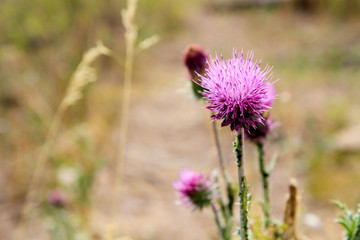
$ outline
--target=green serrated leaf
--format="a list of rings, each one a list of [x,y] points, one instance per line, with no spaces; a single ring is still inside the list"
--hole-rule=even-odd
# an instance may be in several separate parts
[[[351,233],[351,228],[348,227],[348,225],[342,222],[339,222],[339,224],[340,224],[346,229],[348,233]]]
[[[332,200],[331,202],[337,206],[339,208],[345,211],[346,213],[348,210],[348,209],[345,204],[344,204],[341,202],[337,200]]]

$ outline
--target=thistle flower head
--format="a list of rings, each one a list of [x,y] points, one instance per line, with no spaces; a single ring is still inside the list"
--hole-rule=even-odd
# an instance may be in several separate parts
[[[261,122],[262,114],[269,109],[275,96],[271,92],[273,87],[271,82],[272,76],[271,70],[273,69],[267,65],[262,71],[259,61],[253,61],[253,52],[248,53],[245,59],[242,51],[239,56],[234,48],[233,58],[226,61],[223,57],[219,58],[211,59],[206,70],[205,76],[200,75],[200,86],[204,89],[202,93],[207,99],[208,104],[207,108],[215,113],[211,116],[215,120],[222,120],[222,126],[226,126],[230,125],[231,130],[239,131],[242,128],[248,130],[250,126],[255,126],[257,122]]]
[[[205,178],[202,174],[188,169],[186,169],[179,173],[180,179],[173,183],[173,187],[178,191],[179,198],[179,202],[187,206],[191,206],[195,209],[201,209],[206,206],[210,204],[213,197],[213,184],[210,180]]]

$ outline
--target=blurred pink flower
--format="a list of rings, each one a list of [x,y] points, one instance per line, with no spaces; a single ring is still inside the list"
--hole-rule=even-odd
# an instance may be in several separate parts
[[[210,180],[205,178],[202,174],[188,169],[186,169],[179,173],[180,179],[173,183],[174,188],[178,191],[179,198],[179,202],[187,206],[192,206],[190,207],[201,209],[211,203],[213,196],[213,184]]]
[[[48,193],[47,197],[48,201],[52,206],[61,208],[65,206],[66,204],[66,198],[65,194],[62,191],[58,190],[52,190]]]

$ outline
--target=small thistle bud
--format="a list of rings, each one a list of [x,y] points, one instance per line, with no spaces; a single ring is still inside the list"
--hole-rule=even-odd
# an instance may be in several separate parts
[[[62,208],[65,207],[66,203],[66,198],[64,193],[58,190],[51,190],[48,194],[47,196],[48,202],[51,205],[58,208]]]
[[[192,86],[193,92],[196,98],[199,99],[203,97],[204,96],[200,93],[204,90],[199,84],[199,75],[204,75],[206,71],[207,66],[207,62],[209,55],[202,49],[200,45],[195,44],[191,44],[186,50],[183,57],[183,61],[188,70],[189,73],[192,80]]]
[[[192,79],[197,78],[199,73],[200,74],[204,74],[207,66],[207,63],[208,55],[199,45],[195,44],[191,44],[186,50],[184,56],[184,63],[186,66]]]
[[[261,118],[261,122],[257,122],[256,121],[255,126],[250,126],[248,130],[249,131],[245,131],[247,139],[255,143],[261,144],[264,140],[265,141],[268,135],[269,134],[273,134],[272,128],[273,129],[278,124],[274,123],[273,119],[268,116],[267,116],[262,119]]]
[[[179,202],[187,206],[192,207],[195,209],[200,209],[200,210],[204,207],[208,206],[211,202],[213,197],[213,193],[214,185],[210,180],[205,178],[202,174],[188,169],[186,169],[179,173],[180,179],[173,183],[174,188],[178,191]]]

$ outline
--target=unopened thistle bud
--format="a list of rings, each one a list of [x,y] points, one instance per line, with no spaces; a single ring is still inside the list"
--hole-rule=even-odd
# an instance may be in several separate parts
[[[199,75],[204,75],[207,66],[207,62],[209,55],[202,49],[200,45],[195,44],[191,44],[186,50],[184,54],[183,61],[188,70],[190,76],[192,80],[192,83],[191,83],[194,96],[198,99],[202,98],[204,96],[200,93],[204,90],[199,84]]]
[[[195,209],[200,209],[200,210],[204,207],[208,206],[211,202],[213,197],[213,193],[214,185],[210,180],[205,178],[202,174],[188,169],[186,169],[179,173],[180,179],[173,183],[174,188],[178,191],[179,202],[187,206],[192,207]]]
[[[274,123],[273,119],[268,116],[267,116],[262,119],[261,118],[261,122],[257,122],[256,121],[255,126],[250,126],[248,130],[249,131],[245,131],[247,139],[255,143],[261,144],[262,142],[266,140],[268,135],[273,133],[272,129],[278,125],[275,123]]]

